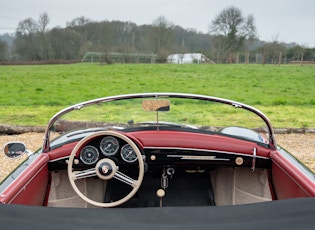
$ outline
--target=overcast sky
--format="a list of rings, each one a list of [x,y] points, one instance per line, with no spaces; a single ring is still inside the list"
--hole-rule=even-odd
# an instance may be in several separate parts
[[[77,17],[84,16],[95,21],[113,20],[128,21],[134,22],[138,25],[147,24],[151,24],[158,16],[164,16],[169,21],[186,29],[193,28],[200,32],[207,33],[209,25],[214,18],[222,9],[232,6],[239,8],[245,17],[250,14],[254,15],[258,38],[266,41],[295,42],[308,47],[315,47],[315,0],[54,0],[50,1],[40,0],[1,0],[0,9],[0,35],[7,32],[13,33],[19,22],[29,17],[38,20],[40,14],[47,12],[50,18],[49,29],[58,26],[65,27],[66,23]]]

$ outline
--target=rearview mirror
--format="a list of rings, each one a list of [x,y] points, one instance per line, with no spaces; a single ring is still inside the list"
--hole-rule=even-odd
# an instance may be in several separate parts
[[[142,106],[143,110],[148,111],[169,111],[170,109],[170,101],[165,99],[159,99],[155,100],[143,100],[142,102]]]
[[[4,146],[4,150],[3,150],[6,156],[10,158],[16,158],[23,155],[26,151],[26,147],[24,143],[20,142],[9,142]]]

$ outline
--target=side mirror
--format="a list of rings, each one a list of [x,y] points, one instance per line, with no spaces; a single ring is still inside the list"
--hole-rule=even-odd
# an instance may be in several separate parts
[[[5,145],[3,150],[6,156],[10,158],[16,158],[23,155],[26,151],[26,145],[24,143],[20,142],[10,142]]]

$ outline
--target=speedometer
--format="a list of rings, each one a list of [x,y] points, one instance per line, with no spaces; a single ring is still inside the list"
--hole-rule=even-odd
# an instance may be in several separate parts
[[[137,159],[137,155],[136,153],[133,149],[129,144],[127,144],[123,146],[121,150],[121,156],[123,160],[129,163],[135,162]]]
[[[119,143],[117,139],[111,136],[107,136],[102,139],[100,145],[101,152],[106,156],[112,156],[116,154],[119,148]]]
[[[99,153],[97,149],[95,147],[91,146],[86,146],[81,150],[80,154],[80,158],[82,162],[88,165],[90,165],[96,163],[99,157]]]

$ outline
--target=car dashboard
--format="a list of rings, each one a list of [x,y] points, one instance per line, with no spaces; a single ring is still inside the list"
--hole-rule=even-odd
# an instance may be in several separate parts
[[[210,169],[214,167],[243,167],[270,168],[270,150],[266,148],[260,143],[239,138],[235,138],[222,134],[200,132],[197,130],[183,128],[154,130],[154,128],[138,129],[117,130],[133,140],[140,150],[147,170],[154,170],[169,166],[180,169],[189,170],[203,170]],[[103,158],[109,158],[113,160],[123,167],[127,167],[136,163],[137,158],[130,145],[123,140],[113,136],[106,136],[100,135],[84,144],[83,148],[76,154],[75,167],[94,167],[97,161]],[[86,131],[79,131],[68,133],[53,141],[51,150],[49,154],[50,158],[50,166],[51,170],[65,168],[67,164],[67,159],[75,145],[84,137],[92,133],[97,133],[101,129],[94,129]]]

